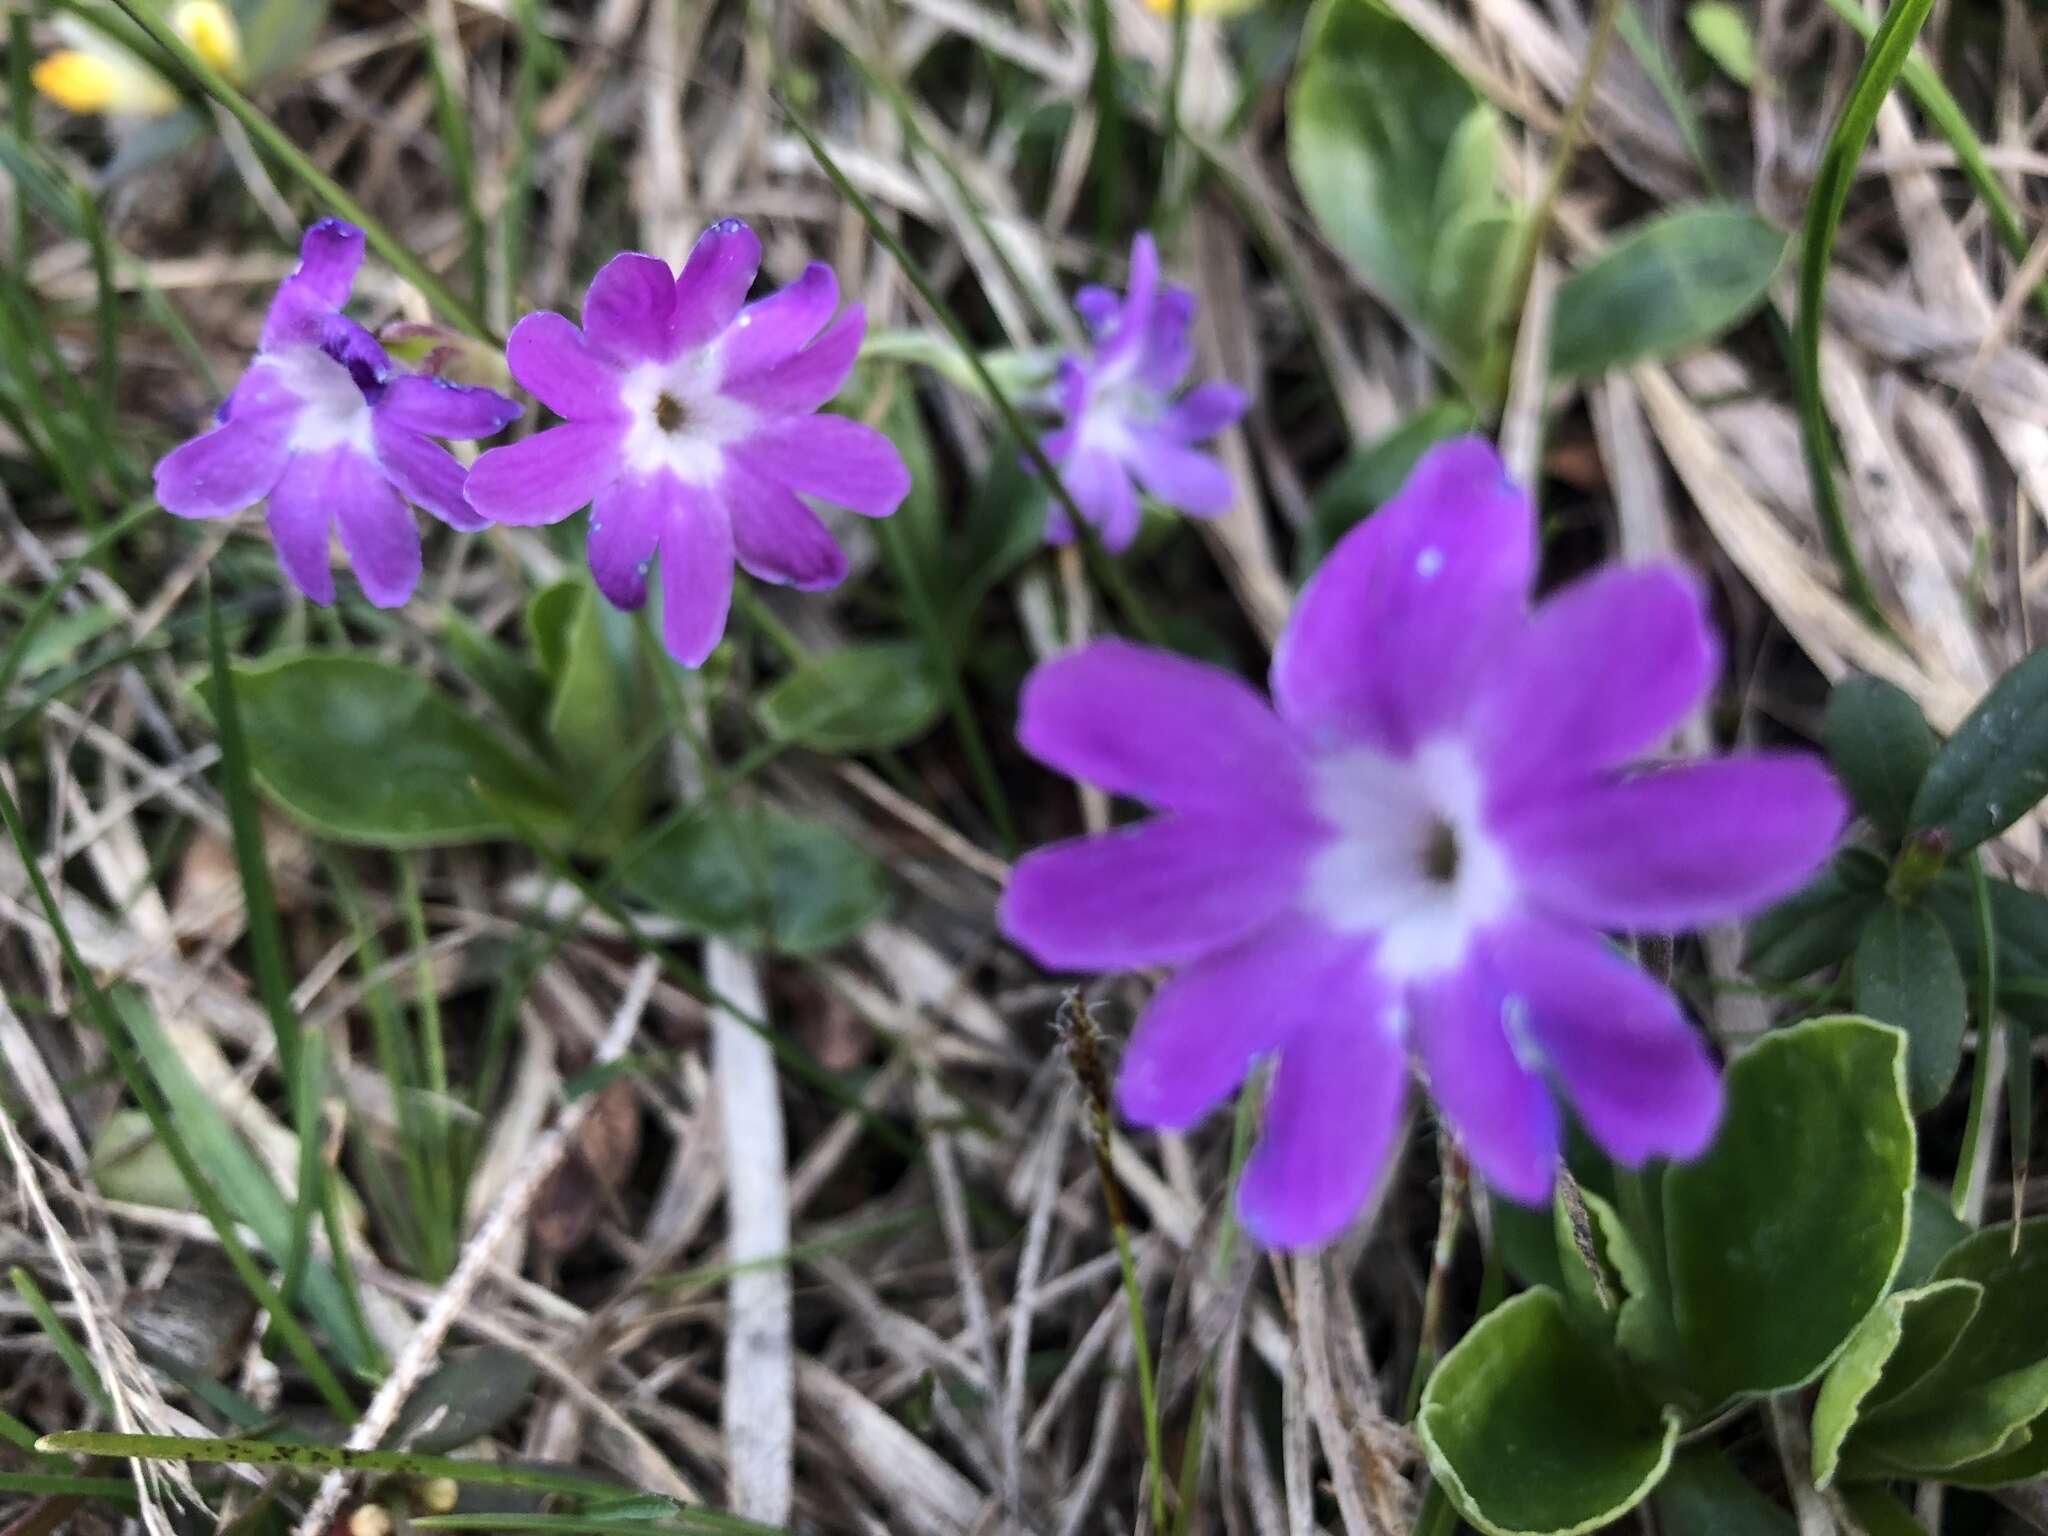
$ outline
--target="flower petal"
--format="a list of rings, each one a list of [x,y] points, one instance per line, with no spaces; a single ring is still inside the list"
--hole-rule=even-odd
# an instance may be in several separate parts
[[[373,437],[379,466],[387,479],[404,497],[455,529],[468,532],[487,526],[489,521],[466,502],[464,491],[468,471],[451,453],[419,432],[399,424],[379,413],[373,417]]]
[[[1000,908],[1000,925],[1009,937],[1047,967],[1090,971],[1183,962],[1235,943],[1277,915],[1298,894],[1317,835],[1257,813],[1230,815],[1197,813],[1160,817],[1091,837],[1059,843],[1029,854],[1016,865]]]
[[[1176,387],[1192,365],[1193,347],[1189,333],[1196,302],[1192,291],[1177,285],[1164,285],[1155,299],[1138,366],[1138,377],[1150,389],[1163,394]]]
[[[1282,1047],[1266,1109],[1263,1133],[1242,1171],[1237,1210],[1247,1230],[1263,1244],[1281,1248],[1307,1248],[1335,1238],[1357,1216],[1379,1178],[1399,1132],[1408,1083],[1407,1067],[1392,1016],[1397,1002],[1366,966],[1360,966],[1312,1020],[1299,1027]]]
[[[1254,793],[1269,806],[1296,797],[1306,807],[1306,772],[1293,737],[1257,691],[1229,672],[1166,651],[1107,638],[1038,666],[1025,681],[1020,699],[1019,740],[1037,759],[1080,780],[1166,808],[1230,810]]]
[[[596,494],[618,477],[623,467],[620,449],[626,428],[620,422],[571,422],[550,428],[515,443],[483,452],[471,468],[464,490],[469,504],[490,521],[523,525],[557,522],[590,502]]]
[[[260,338],[261,350],[268,352],[296,343],[318,343],[324,318],[340,309],[346,302],[364,255],[364,232],[337,218],[327,217],[309,227],[302,238],[299,263],[282,282],[268,310]]]
[[[558,415],[573,421],[623,419],[626,411],[619,398],[620,380],[618,372],[563,315],[544,311],[526,315],[515,325],[507,343],[507,364],[515,380]]]
[[[887,516],[896,510],[910,490],[910,473],[894,443],[885,434],[861,422],[835,415],[774,418],[727,451],[738,455],[760,477],[867,516]]]
[[[1218,515],[1228,510],[1236,494],[1228,473],[1214,457],[1178,443],[1156,430],[1139,430],[1133,434],[1133,447],[1126,462],[1146,489],[1157,501],[1195,516]]]
[[[1073,302],[1077,313],[1091,334],[1098,335],[1114,320],[1122,304],[1122,300],[1114,290],[1099,284],[1085,284],[1076,291]]]
[[[734,399],[773,414],[794,414],[817,410],[838,392],[856,362],[865,329],[865,310],[860,304],[850,304],[805,348],[766,366],[726,377],[721,388]]]
[[[157,498],[167,511],[188,519],[226,516],[252,505],[268,494],[285,470],[290,457],[288,433],[279,415],[245,409],[244,413],[172,450],[156,464],[154,478]]]
[[[1496,973],[1525,1007],[1528,1031],[1594,1140],[1613,1157],[1631,1167],[1656,1154],[1687,1159],[1702,1152],[1712,1139],[1722,1107],[1721,1081],[1700,1034],[1688,1024],[1671,992],[1594,938],[1539,922],[1521,922],[1489,934],[1486,947]]]
[[[1061,478],[1080,513],[1098,530],[1104,547],[1111,552],[1121,551],[1133,541],[1140,526],[1140,510],[1136,492],[1127,472],[1112,454],[1100,448],[1083,448],[1061,467]],[[1053,511],[1065,511],[1055,503]]]
[[[822,262],[811,262],[797,279],[781,289],[744,307],[716,343],[726,380],[748,376],[786,360],[815,338],[838,308],[838,288],[833,270]]]
[[[595,498],[587,530],[587,558],[594,581],[607,600],[624,611],[635,611],[645,605],[649,567],[666,527],[681,514],[681,488],[674,476],[665,471],[644,477],[622,477],[600,491]]]
[[[1250,402],[1246,392],[1228,381],[1214,380],[1197,385],[1166,409],[1158,423],[1158,431],[1181,443],[1193,443],[1209,438],[1233,424],[1243,416]]]
[[[676,504],[662,531],[659,546],[663,641],[670,655],[685,666],[696,668],[709,656],[724,632],[731,599],[734,555],[733,532],[726,509],[708,491],[676,481]]]
[[[333,603],[335,591],[329,552],[332,506],[326,491],[326,453],[293,456],[269,495],[265,515],[281,569],[291,584],[310,600],[323,605]]]
[[[745,462],[731,456],[717,490],[730,513],[735,551],[740,565],[758,579],[803,590],[820,590],[837,585],[847,575],[847,556],[816,514],[788,489],[755,473]]]
[[[1149,232],[1140,232],[1133,240],[1126,294],[1121,311],[1099,340],[1097,359],[1099,364],[1106,365],[1123,359],[1143,345],[1149,332],[1158,284],[1159,264],[1156,244]]]
[[[617,362],[669,361],[679,352],[676,277],[666,262],[654,256],[626,251],[610,259],[595,276],[587,289],[582,311],[583,327],[591,349]]]
[[[493,435],[523,414],[520,405],[494,390],[459,384],[430,375],[408,374],[392,378],[374,408],[377,418],[431,437],[464,440],[479,439]]]
[[[1706,692],[1718,667],[1718,651],[1706,615],[1704,592],[1692,577],[1677,566],[1611,567],[1546,599],[1489,671],[1475,702],[1473,740],[1491,795],[1499,805],[1535,785],[1565,783],[1632,757],[1662,741]]]
[[[676,325],[678,345],[685,348],[700,346],[714,339],[737,319],[758,271],[761,255],[760,240],[742,220],[728,217],[710,226],[696,242],[676,283]]]
[[[1568,788],[1500,816],[1495,830],[1530,898],[1552,916],[1600,927],[1665,932],[1736,918],[1796,890],[1828,856],[1847,816],[1843,794],[1818,757],[1754,752]]]
[[[1473,436],[1441,445],[1426,453],[1397,497],[1341,539],[1305,587],[1274,653],[1273,693],[1283,714],[1299,727],[1404,755],[1426,737],[1462,718],[1478,683],[1521,618],[1535,562],[1535,518],[1527,495],[1510,483],[1491,445]]]
[[[374,461],[353,449],[342,447],[309,457],[325,459],[322,491],[334,518],[339,537],[364,594],[375,607],[390,608],[402,605],[410,597],[422,570],[422,541],[415,518]]]
[[[1409,989],[1413,1037],[1428,1072],[1431,1094],[1459,1136],[1473,1164],[1498,1191],[1522,1203],[1539,1204],[1549,1197],[1560,1147],[1561,1118],[1543,1077],[1522,1061],[1511,1031],[1524,1025],[1488,966],[1470,963]]]
[[[1130,1122],[1155,1128],[1182,1129],[1195,1123],[1239,1085],[1257,1056],[1283,1047],[1301,1025],[1332,1013],[1341,1014],[1365,1028],[1365,1015],[1352,1013],[1356,999],[1347,994],[1369,970],[1369,945],[1284,916],[1232,948],[1203,958],[1183,969],[1157,990],[1139,1018],[1120,1065],[1115,1090],[1119,1110]]]

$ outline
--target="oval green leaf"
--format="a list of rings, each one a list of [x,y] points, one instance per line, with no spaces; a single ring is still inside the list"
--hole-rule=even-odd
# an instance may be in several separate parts
[[[1784,258],[1788,237],[1749,211],[1727,205],[1705,205],[1666,212],[1640,224],[1591,265],[1559,285],[1552,316],[1550,367],[1558,376],[1584,378],[1648,358],[1663,358],[1704,345],[1748,317],[1762,302]]]
[[[931,727],[944,703],[924,664],[920,647],[906,641],[856,645],[812,657],[769,689],[758,703],[765,724],[771,732],[821,752],[848,752],[883,749],[912,741]]]
[[[816,953],[843,942],[884,911],[890,895],[885,872],[867,853],[828,824],[759,806],[705,811],[681,823],[653,845],[623,878],[634,897],[691,929],[794,954]]]
[[[2048,794],[2048,648],[2031,653],[2000,678],[1937,754],[1913,802],[1910,823],[1915,832],[1938,830],[1947,837],[1950,854],[1960,853],[2005,831]]]
[[[1614,1356],[1572,1327],[1558,1294],[1540,1287],[1515,1297],[1482,1318],[1436,1368],[1425,1387],[1416,1426],[1432,1470],[1461,1514],[1489,1536],[1573,1536],[1605,1525],[1635,1506],[1656,1486],[1669,1464],[1679,1427],[1675,1411],[1661,1408],[1630,1386]]]
[[[1451,227],[1507,211],[1496,189],[1497,131],[1491,114],[1457,70],[1377,0],[1319,0],[1309,20],[1287,115],[1287,153],[1297,183],[1323,234],[1372,291],[1423,333],[1469,390],[1488,369],[1468,327],[1464,337],[1443,336],[1430,322],[1444,307],[1430,300]]]
[[[1711,1403],[1802,1386],[1826,1368],[1887,1289],[1905,1251],[1915,1155],[1914,1127],[1904,1092],[1905,1039],[1897,1030],[1866,1019],[1839,1017],[1813,1021],[1769,1035],[1733,1063],[1726,1076],[1727,1108],[1714,1145],[1701,1159],[1666,1172],[1664,1210],[1676,1325],[1691,1384]]]
[[[532,826],[556,831],[568,820],[561,787],[502,740],[475,723],[466,710],[418,672],[366,657],[302,652],[234,668],[235,693],[257,782],[286,812],[323,836],[358,845],[397,849],[463,844],[516,832],[500,807],[514,807]]]
[[[1854,999],[1858,1013],[1899,1028],[1908,1038],[1907,1071],[1909,1102],[1917,1113],[1932,1108],[1946,1096],[1960,1065],[1967,1005],[1966,982],[1946,929],[1931,908],[1887,901],[1871,916],[1859,940],[1853,965]]]
[[[1822,736],[1830,761],[1857,807],[1882,830],[1895,838],[1908,828],[1914,799],[1936,755],[1938,740],[1916,702],[1896,685],[1876,677],[1856,676],[1837,684],[1830,694],[1824,715]]]

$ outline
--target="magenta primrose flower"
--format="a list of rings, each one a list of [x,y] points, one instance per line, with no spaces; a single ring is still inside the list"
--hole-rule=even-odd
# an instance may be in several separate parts
[[[187,518],[222,518],[267,499],[266,518],[281,567],[294,586],[315,603],[334,601],[329,529],[336,529],[366,598],[381,608],[402,605],[416,585],[422,566],[421,536],[407,503],[418,505],[451,527],[470,532],[485,525],[463,498],[465,468],[433,438],[476,439],[496,433],[520,414],[520,406],[494,391],[399,371],[371,333],[342,313],[363,256],[364,236],[356,227],[329,217],[314,224],[303,237],[299,264],[280,286],[266,316],[256,357],[219,410],[217,427],[173,449],[155,467],[156,496],[168,511]]]
[[[1234,423],[1247,409],[1246,393],[1228,381],[1207,381],[1173,398],[1193,362],[1189,329],[1196,302],[1190,289],[1160,282],[1158,253],[1151,235],[1140,232],[1133,244],[1128,295],[1121,299],[1108,288],[1089,284],[1076,294],[1076,307],[1093,338],[1092,356],[1060,359],[1051,400],[1065,420],[1041,441],[1080,513],[1098,529],[1104,546],[1113,552],[1129,546],[1139,527],[1140,507],[1132,476],[1155,500],[1194,516],[1215,516],[1229,509],[1234,493],[1228,474],[1216,459],[1193,446]],[[1056,504],[1048,512],[1047,537],[1054,544],[1069,542],[1074,532],[1064,508]]]
[[[1315,1245],[1339,1232],[1367,1198],[1399,1129],[1411,1053],[1476,1167],[1505,1195],[1532,1204],[1548,1196],[1560,1147],[1559,1090],[1601,1146],[1623,1164],[1698,1154],[1711,1140],[1722,1100],[1716,1067],[1669,992],[1599,938],[1600,930],[1671,931],[1732,918],[1795,889],[1827,854],[1845,819],[1844,797],[1816,758],[1759,751],[1671,766],[1627,766],[1662,740],[1708,689],[1719,664],[1700,588],[1674,565],[1608,568],[1529,608],[1536,557],[1534,511],[1485,442],[1468,438],[1431,451],[1396,498],[1339,542],[1304,590],[1271,664],[1272,703],[1231,674],[1160,651],[1108,640],[1038,667],[1024,688],[1019,735],[1030,752],[1062,771],[1153,806],[1151,820],[1035,852],[1018,864],[1001,910],[1005,931],[1047,966],[1077,969],[1179,966],[1139,1018],[1116,1083],[1121,1112],[1143,1126],[1185,1128],[1230,1094],[1260,1056],[1278,1056],[1262,1136],[1241,1176],[1239,1211],[1249,1231],[1276,1247]]]
[[[508,361],[513,376],[565,422],[479,457],[466,487],[471,505],[492,521],[517,524],[550,524],[589,504],[588,557],[595,582],[612,604],[631,611],[645,604],[650,566],[659,557],[664,645],[684,665],[700,665],[724,633],[735,561],[759,579],[809,590],[834,586],[847,572],[845,555],[803,495],[876,517],[892,514],[909,490],[909,473],[893,444],[880,431],[841,416],[814,414],[840,389],[856,360],[866,326],[862,305],[840,307],[832,269],[815,261],[787,288],[746,305],[762,252],[756,235],[741,221],[727,218],[704,232],[678,275],[653,255],[621,253],[599,271],[585,295],[582,330],[557,313],[541,312],[524,317],[509,336]]]

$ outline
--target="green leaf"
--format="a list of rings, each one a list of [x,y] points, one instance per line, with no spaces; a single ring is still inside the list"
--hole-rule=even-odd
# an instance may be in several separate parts
[[[1908,830],[1914,799],[1936,755],[1938,740],[1917,704],[1900,688],[1880,678],[1858,675],[1836,685],[1830,694],[1824,715],[1822,737],[1831,763],[1858,808],[1889,836],[1896,837]]]
[[[1904,1094],[1905,1039],[1897,1030],[1858,1017],[1816,1020],[1768,1035],[1733,1063],[1726,1074],[1727,1106],[1715,1144],[1700,1160],[1668,1169],[1664,1181],[1664,1211],[1676,1323],[1690,1383],[1711,1403],[1802,1386],[1822,1372],[1886,1291],[1905,1251],[1915,1155],[1914,1127]]]
[[[1951,856],[1970,849],[2011,827],[2048,793],[2048,648],[2034,652],[2003,674],[1932,761],[1913,803],[1909,824],[1916,833],[1938,829],[1947,836]]]
[[[1765,983],[1791,983],[1851,957],[1868,919],[1882,901],[1886,871],[1882,860],[1865,848],[1843,848],[1806,887],[1758,915],[1748,926],[1743,963],[1755,978]]]
[[[620,753],[636,728],[653,710],[652,688],[640,660],[633,621],[601,598],[593,585],[579,581],[568,585],[566,598],[554,600],[553,608],[562,608],[558,655],[550,669],[552,695],[545,721],[546,737],[567,784],[575,786],[583,803],[577,806],[579,826],[590,826],[589,852],[613,853],[642,826],[650,786],[647,772],[633,773],[620,783]],[[551,607],[542,622],[552,627],[558,619]],[[596,795],[605,796],[602,808],[587,804]],[[563,589],[549,588],[546,597]]]
[[[576,577],[564,577],[535,592],[528,600],[524,617],[529,639],[541,671],[550,685],[559,679],[567,659],[570,632],[582,603],[583,584]]]
[[[1694,1445],[1678,1455],[1654,1495],[1656,1527],[1661,1536],[1795,1536],[1797,1525],[1791,1515],[1768,1499],[1728,1461],[1727,1457],[1710,1445]]]
[[[1558,1294],[1541,1288],[1521,1293],[1482,1318],[1437,1367],[1425,1387],[1416,1427],[1433,1472],[1462,1516],[1490,1536],[1566,1536],[1593,1530],[1621,1516],[1647,1496],[1668,1467],[1680,1424],[1674,1410],[1660,1408],[1628,1384],[1615,1357],[1572,1327]]]
[[[452,612],[446,617],[444,631],[452,660],[489,698],[510,724],[526,738],[539,744],[549,701],[547,681],[540,671],[509,647],[462,616]]]
[[[1932,1473],[2019,1451],[2028,1445],[2028,1424],[2048,1413],[2048,1313],[2040,1304],[2048,1289],[2048,1222],[2036,1221],[2021,1227],[2017,1253],[2010,1225],[1980,1231],[1954,1249],[1936,1269],[1938,1280],[1973,1282],[1982,1289],[1982,1304],[1939,1363],[1866,1415],[1850,1447],[1855,1456],[1877,1472]]]
[[[765,937],[771,948],[792,954],[816,953],[842,943],[887,908],[890,888],[883,870],[869,855],[829,825],[757,805],[700,815],[682,822],[650,848],[625,876],[626,888],[641,901],[694,930],[756,943]]]
[[[1288,156],[1297,184],[1324,234],[1371,289],[1425,335],[1469,392],[1483,393],[1498,337],[1483,335],[1498,314],[1475,314],[1495,288],[1481,234],[1468,234],[1455,258],[1447,235],[1508,211],[1496,189],[1497,132],[1492,114],[1457,70],[1377,0],[1319,0],[1309,20],[1287,114]],[[1441,276],[1447,265],[1458,272],[1455,282]]]
[[[758,705],[769,731],[821,752],[857,752],[903,745],[926,732],[943,709],[943,700],[924,666],[922,649],[913,642],[859,643],[834,652],[815,655],[765,692]]]
[[[424,1380],[409,1400],[387,1440],[425,1454],[444,1454],[487,1437],[527,1407],[540,1371],[526,1356],[506,1348],[487,1346],[451,1354]]]
[[[1870,917],[1857,946],[1853,969],[1855,1006],[1859,1013],[1902,1030],[1908,1038],[1907,1073],[1910,1104],[1917,1113],[1932,1108],[1946,1096],[1960,1064],[1967,1007],[1966,983],[1953,946],[1939,917],[1926,906],[1886,902]]]
[[[1315,493],[1310,535],[1301,541],[1303,577],[1337,540],[1398,493],[1423,453],[1438,443],[1471,431],[1478,423],[1477,413],[1463,399],[1443,398],[1424,406],[1387,433],[1369,443],[1357,446]]]
[[[559,787],[417,671],[364,657],[331,653],[298,653],[234,668],[235,691],[259,784],[288,813],[322,835],[353,844],[396,849],[476,842],[513,831],[478,791],[480,784],[499,802],[531,808],[535,825],[565,825],[568,813]]]
[[[1686,12],[1687,26],[1700,49],[1734,80],[1745,87],[1750,86],[1755,78],[1755,57],[1748,19],[1737,7],[1719,0],[1698,0]]]
[[[1894,1292],[1864,1319],[1822,1381],[1813,1412],[1812,1435],[1813,1476],[1816,1486],[1825,1489],[1833,1482],[1843,1448],[1867,1402],[1874,1406],[1886,1395],[1878,1390],[1887,1376],[1900,1385],[1910,1385],[1946,1355],[1981,1304],[1982,1288],[1971,1282],[1951,1279],[1920,1289]],[[1890,1392],[1900,1388],[1887,1382]]]
[[[1641,222],[1592,264],[1563,281],[1557,292],[1551,323],[1550,368],[1560,377],[1587,378],[1642,360],[1668,357],[1705,345],[1751,315],[1761,305],[1784,258],[1788,237],[1749,211],[1729,205],[1712,204],[1669,211]]]

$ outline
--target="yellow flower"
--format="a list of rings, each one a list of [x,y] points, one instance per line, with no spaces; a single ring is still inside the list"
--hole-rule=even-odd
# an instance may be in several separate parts
[[[1225,17],[1243,14],[1260,6],[1265,0],[1186,0],[1186,9],[1189,16],[1205,16]],[[1145,0],[1148,7],[1156,13],[1170,18],[1174,11],[1174,0]]]
[[[54,24],[65,45],[36,64],[32,80],[39,91],[69,111],[117,116],[159,116],[176,108],[179,97],[154,69],[112,38],[74,15],[57,16]],[[232,13],[220,0],[178,0],[165,17],[171,29],[203,59],[231,78],[239,78],[243,63],[239,30]]]

